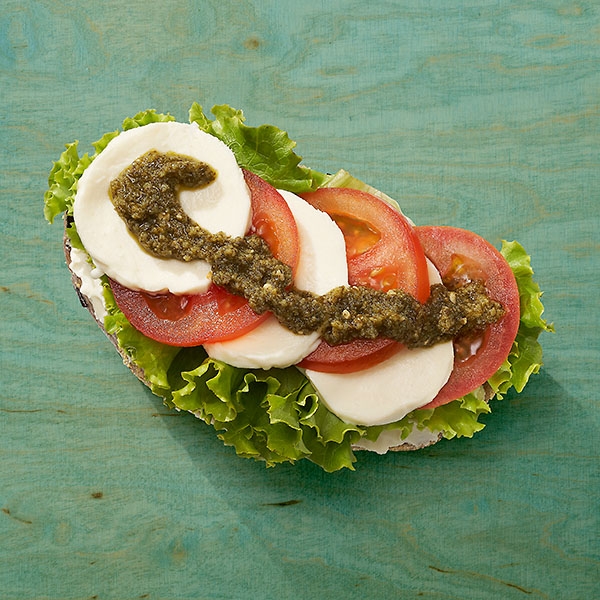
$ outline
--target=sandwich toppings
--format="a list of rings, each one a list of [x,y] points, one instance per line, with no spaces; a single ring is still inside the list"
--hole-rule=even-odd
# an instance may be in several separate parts
[[[286,133],[273,126],[246,127],[242,113],[227,106],[213,107],[214,122],[194,103],[188,125],[149,110],[123,122],[123,131],[110,133],[94,144],[96,155],[79,157],[76,142],[70,144],[52,169],[45,198],[45,215],[48,220],[66,212],[67,257],[83,296],[93,297],[93,311],[131,368],[169,406],[188,411],[215,427],[220,437],[241,455],[265,460],[268,465],[308,458],[329,471],[352,466],[356,447],[381,452],[397,446],[421,447],[442,437],[469,436],[483,428],[477,417],[490,411],[486,399],[493,393],[500,399],[512,386],[519,392],[541,365],[540,332],[553,329],[541,317],[543,310],[526,251],[516,242],[503,243],[501,253],[475,233],[454,227],[414,226],[389,198],[342,171],[330,176],[302,166]]]
[[[109,193],[116,210],[145,250],[160,258],[174,258],[184,261],[199,259],[211,263],[213,282],[233,294],[244,297],[256,314],[271,312],[289,330],[300,335],[317,331],[329,345],[347,343],[357,339],[375,339],[381,337],[399,342],[410,348],[430,346],[475,331],[480,331],[503,316],[503,307],[489,297],[482,281],[465,281],[448,288],[439,284],[433,285],[428,300],[423,304],[402,289],[394,288],[386,291],[364,286],[340,286],[323,295],[294,288],[292,270],[290,266],[275,258],[266,242],[257,234],[233,238],[221,232],[215,234],[208,232],[186,214],[178,200],[178,193],[181,188],[193,189],[210,185],[218,174],[206,163],[175,153],[150,150],[137,159],[110,183]]]

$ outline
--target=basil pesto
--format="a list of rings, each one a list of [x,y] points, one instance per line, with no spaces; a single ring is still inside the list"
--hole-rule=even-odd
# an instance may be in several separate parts
[[[338,287],[321,296],[294,288],[291,268],[274,257],[265,241],[257,235],[233,238],[223,233],[212,234],[194,222],[183,210],[178,200],[178,191],[183,188],[197,188],[209,185],[219,176],[210,166],[195,159],[171,152],[165,154],[152,149],[132,163],[110,185],[110,196],[116,210],[143,248],[155,256],[186,261],[201,259],[211,264],[213,282],[231,293],[245,297],[254,311],[260,314],[270,310],[282,324],[294,333],[301,334],[317,331],[327,343],[335,345],[358,339],[390,338],[411,347],[424,347],[452,339],[458,335],[481,330],[500,319],[504,313],[503,307],[487,295],[484,284],[479,281],[469,281],[453,290],[440,284],[432,285],[429,299],[423,304],[402,290],[382,291],[360,286]]]

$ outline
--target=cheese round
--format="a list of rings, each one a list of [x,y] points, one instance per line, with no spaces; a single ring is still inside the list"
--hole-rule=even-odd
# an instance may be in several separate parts
[[[218,174],[209,186],[195,190],[181,190],[179,197],[183,210],[197,223],[212,233],[222,231],[231,236],[243,236],[249,227],[251,216],[250,194],[241,171],[232,152],[223,142],[201,130],[197,125],[174,122],[159,122],[124,131],[114,138],[86,169],[78,182],[73,211],[77,232],[98,270],[119,282],[125,287],[153,292],[171,292],[176,294],[201,293],[206,291],[210,283],[210,266],[207,262],[198,260],[188,262],[155,257],[141,247],[113,206],[109,194],[110,182],[136,159],[152,149],[162,152],[175,152],[209,164]]]

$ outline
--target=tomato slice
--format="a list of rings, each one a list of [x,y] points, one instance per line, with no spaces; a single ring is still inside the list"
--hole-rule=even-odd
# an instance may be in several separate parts
[[[490,297],[503,305],[505,313],[501,320],[491,325],[482,334],[454,339],[455,351],[454,369],[448,381],[435,398],[423,408],[434,408],[459,398],[479,387],[493,375],[507,358],[518,330],[520,319],[520,308],[519,293],[514,275],[507,262],[497,249],[480,236],[467,230],[444,226],[425,226],[415,228],[426,255],[434,264],[440,273],[444,282],[457,284],[471,280],[483,280]]]
[[[366,192],[348,188],[322,188],[317,191],[301,195],[312,205],[330,215],[340,228],[345,239],[350,284],[367,286],[386,291],[390,289],[399,288],[415,296],[422,303],[429,297],[429,282],[426,259],[413,227],[401,213],[382,200]],[[313,353],[304,359],[299,366],[317,371],[345,373],[366,369],[384,360],[403,348],[402,344],[386,339],[356,340],[347,344],[332,346],[323,341]]]
[[[332,346],[322,340],[315,350],[301,361],[298,366],[302,368],[321,372],[338,373],[350,373],[364,370],[376,365],[397,353],[404,346],[394,341],[383,338],[379,338],[372,340],[364,340],[358,339],[348,343]]]
[[[426,260],[422,249],[413,227],[401,213],[382,200],[366,192],[348,188],[322,188],[313,192],[302,194],[303,198],[316,208],[325,212],[338,224],[345,238],[348,264],[350,285],[362,285],[384,290],[399,288],[415,296],[422,303],[429,297],[429,283]]]
[[[250,171],[243,170],[243,174],[251,194],[252,221],[250,232],[258,234],[266,241],[275,257],[290,266],[295,274],[299,255],[299,238],[295,220],[291,211],[283,198],[276,189],[261,178]]]
[[[142,291],[130,290],[111,280],[111,288],[117,304],[133,326],[145,335],[157,341],[174,346],[196,346],[208,342],[224,341],[238,337],[255,328],[268,317],[268,313],[259,315],[252,310],[244,298],[230,294],[218,286],[212,285],[206,293],[192,295],[152,294]],[[244,170],[244,176],[251,194],[252,218],[250,233],[260,234],[269,245],[275,257],[289,265],[295,271],[299,256],[298,234],[296,224],[288,205],[276,189],[253,173]]]
[[[258,325],[267,315],[258,315],[251,309],[246,301],[230,294],[213,284],[206,293],[193,295],[153,294],[142,291],[129,289],[110,279],[111,288],[117,304],[132,325],[147,337],[168,345],[177,346],[196,346],[208,341],[224,341],[246,333]]]

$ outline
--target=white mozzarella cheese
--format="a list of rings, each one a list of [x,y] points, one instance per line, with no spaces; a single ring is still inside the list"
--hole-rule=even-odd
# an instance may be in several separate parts
[[[86,249],[98,269],[126,287],[154,292],[170,291],[177,294],[205,292],[210,284],[208,263],[198,260],[190,262],[158,258],[144,251],[128,230],[124,221],[119,217],[109,197],[109,183],[137,158],[152,149],[162,152],[176,152],[207,163],[217,171],[217,178],[205,188],[180,192],[180,202],[186,213],[201,226],[213,233],[222,231],[232,236],[245,235],[251,219],[250,195],[241,171],[231,150],[218,139],[200,130],[196,124],[165,122],[150,124],[123,132],[113,139],[84,172],[79,181],[74,204],[74,218],[78,232]]]
[[[69,254],[70,254],[69,269],[78,276],[81,282],[80,287],[80,292],[91,303],[94,315],[98,321],[103,322],[104,317],[108,315],[104,300],[102,283],[99,277],[95,277],[94,269],[88,260],[87,255],[84,251],[77,248],[71,248]]]
[[[440,440],[442,436],[441,431],[432,431],[427,428],[421,430],[413,423],[413,430],[403,439],[401,430],[383,430],[375,441],[371,441],[363,438],[355,445],[355,449],[372,451],[378,454],[385,454],[392,448],[399,447],[405,445],[410,447],[423,448],[434,444]]]
[[[352,373],[329,373],[306,370],[305,374],[317,390],[322,400],[329,410],[346,422],[363,425],[381,425],[399,420],[411,411],[426,404],[434,398],[448,379],[452,371],[454,358],[452,341],[438,344],[429,348],[404,349],[388,359],[370,368]],[[428,262],[430,282],[440,282],[440,277],[433,265]]]
[[[335,287],[348,284],[346,255],[344,238],[338,227],[327,214],[314,208],[302,199],[292,193],[280,190],[292,212],[298,229],[300,254],[294,282],[298,289],[311,291],[319,295],[324,294]],[[260,368],[285,367],[295,364],[315,349],[320,340],[318,334],[299,335],[293,333],[281,325],[275,317],[271,316],[249,333],[231,340],[203,345],[208,354],[213,358],[241,368]]]

